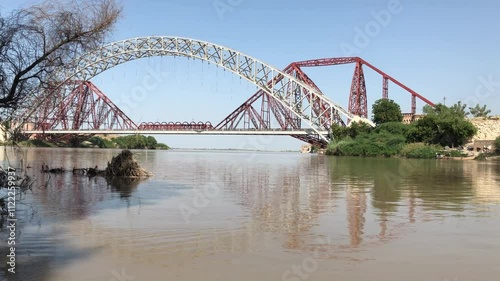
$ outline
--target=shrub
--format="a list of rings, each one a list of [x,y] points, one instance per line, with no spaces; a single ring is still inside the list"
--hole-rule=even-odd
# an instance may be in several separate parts
[[[497,154],[500,154],[500,136],[496,138],[494,142],[495,149]]]
[[[347,138],[341,141],[332,143],[328,146],[327,153],[328,155],[347,156],[369,156],[367,157],[384,156],[388,157],[399,154],[399,153],[406,140],[402,135],[393,135],[385,131],[380,133],[362,133],[355,138],[356,139]]]
[[[410,131],[414,129],[416,127],[412,124],[406,124],[399,122],[390,122],[382,124],[381,124],[376,127],[374,131],[377,133],[387,132],[390,133],[394,135],[399,135],[407,137]]]
[[[100,148],[114,148],[115,146],[112,141],[95,136],[87,140],[95,146],[97,146]]]
[[[448,152],[447,151],[446,155],[452,157],[463,157],[468,155],[462,152],[458,150],[452,150]]]
[[[54,144],[52,144],[48,142],[38,139],[32,139],[27,141],[28,146],[41,147],[58,147]]]
[[[487,158],[486,154],[482,153],[479,154],[479,155],[474,158],[474,160],[483,161],[485,161]]]
[[[402,148],[401,153],[401,155],[410,158],[429,159],[436,158],[436,154],[442,149],[441,147],[434,145],[429,145],[422,143],[409,143],[411,144],[407,144]]]
[[[163,150],[167,150],[171,148],[167,145],[163,143],[159,143],[157,144],[156,145],[156,149]]]

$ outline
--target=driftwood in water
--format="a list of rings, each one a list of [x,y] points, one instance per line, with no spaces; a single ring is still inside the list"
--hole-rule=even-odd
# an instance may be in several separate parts
[[[111,177],[146,178],[153,175],[147,171],[139,166],[138,162],[133,158],[133,153],[129,150],[124,150],[119,154],[112,158],[111,162],[108,162],[108,167],[104,170],[99,170],[97,166],[94,168],[73,168],[72,173],[75,175],[85,175],[91,177],[100,176]],[[61,174],[67,172],[62,168],[51,168],[47,165],[43,164],[41,172],[45,173],[56,174]]]
[[[152,176],[152,174],[139,166],[137,162],[133,157],[133,153],[129,150],[123,150],[120,154],[112,158],[111,162],[109,162],[107,167],[105,171],[105,175],[109,177],[119,177],[142,178],[146,178]]]
[[[48,165],[43,164],[41,172],[43,173],[60,174],[65,172],[66,171],[62,168],[54,168],[50,169]]]
[[[78,168],[73,168],[72,173],[75,175],[85,175],[90,177],[101,176],[105,176],[105,170],[99,170],[97,166],[94,167],[96,168],[82,168],[76,169]]]

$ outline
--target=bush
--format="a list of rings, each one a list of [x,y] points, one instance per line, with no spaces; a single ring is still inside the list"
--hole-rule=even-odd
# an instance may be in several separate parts
[[[146,137],[142,135],[132,135],[128,136],[123,136],[115,138],[109,140],[94,136],[88,140],[91,143],[95,146],[97,146],[100,148],[109,148],[132,149],[161,149],[166,150],[171,148],[168,145],[156,142],[158,141],[155,138],[151,136]]]
[[[385,131],[378,133],[363,133],[359,135],[355,139],[347,138],[341,141],[335,142],[330,144],[327,149],[327,155],[348,156],[364,156],[368,157],[383,156],[389,157],[398,154],[403,146],[406,140],[402,135],[393,135]]]
[[[125,136],[114,138],[111,140],[115,143],[118,148],[125,149],[154,149],[158,148],[158,144],[155,138],[151,136],[145,137],[147,136],[139,135],[128,135],[130,136]],[[169,146],[164,145],[166,146],[162,146],[161,145],[162,149],[164,149]]]
[[[401,152],[401,155],[406,157],[408,158],[429,159],[436,158],[436,155],[442,148],[438,146],[434,145],[429,145],[422,143],[409,143],[411,144],[407,144],[402,148]]]
[[[98,146],[100,148],[115,148],[115,146],[113,142],[109,140],[101,138],[102,137],[93,136],[95,137],[91,137],[88,141],[94,145],[94,146]]]
[[[390,133],[394,135],[399,135],[407,137],[410,132],[411,131],[415,129],[415,126],[411,124],[406,124],[399,122],[389,122],[387,123],[381,124],[376,127],[374,131],[377,133],[387,132]]]
[[[500,136],[496,138],[494,142],[495,149],[497,154],[500,154]]]
[[[487,159],[487,155],[483,153],[480,153],[479,155],[474,158],[474,160],[483,161],[485,161]]]
[[[52,144],[48,142],[38,139],[33,139],[25,142],[21,142],[21,144],[29,147],[35,146],[33,147],[58,147],[54,144]]]
[[[167,145],[163,143],[159,143],[156,145],[156,149],[163,150],[167,150],[171,148]]]
[[[331,130],[332,128],[332,135],[334,139],[338,141],[344,139],[348,137],[351,138],[355,138],[359,135],[363,133],[369,133],[372,131],[372,127],[367,124],[363,122],[352,122],[348,127],[344,127],[340,125],[336,124],[332,125]]]
[[[462,152],[458,150],[453,150],[446,152],[446,156],[455,157],[463,157],[468,155]]]

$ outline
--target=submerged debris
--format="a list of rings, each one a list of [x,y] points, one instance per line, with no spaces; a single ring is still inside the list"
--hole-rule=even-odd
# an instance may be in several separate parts
[[[41,171],[43,173],[60,174],[64,173],[66,171],[62,168],[49,168],[49,166],[43,163]]]
[[[49,166],[45,164],[42,165],[41,173],[45,173],[56,174],[61,174],[67,172],[72,172],[73,175],[83,175],[91,177],[99,176],[108,177],[142,178],[146,178],[152,176],[152,174],[139,166],[138,162],[133,158],[133,153],[129,150],[124,150],[119,154],[112,158],[111,162],[108,162],[108,167],[104,170],[99,170],[97,166],[93,168],[76,168],[76,167],[69,171],[67,171],[63,168],[49,168]]]
[[[152,176],[152,174],[139,166],[137,162],[133,157],[133,153],[129,150],[123,150],[120,154],[112,158],[111,162],[108,163],[108,166],[105,171],[105,175],[109,177],[119,177],[142,178],[146,178]]]
[[[97,165],[93,168],[82,168],[76,169],[78,168],[73,168],[72,173],[75,175],[85,175],[89,177],[101,176],[105,176],[105,170],[99,170]]]

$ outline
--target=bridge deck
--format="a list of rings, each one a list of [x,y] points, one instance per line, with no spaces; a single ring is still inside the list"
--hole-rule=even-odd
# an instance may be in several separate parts
[[[311,128],[307,130],[236,130],[178,130],[172,131],[164,130],[158,131],[160,130],[50,130],[44,131],[34,130],[30,131],[30,130],[23,131],[23,133],[32,134],[103,134],[126,135],[140,134],[149,135],[275,135],[279,136],[302,135],[317,135]],[[328,135],[328,131],[319,131],[323,135]]]

